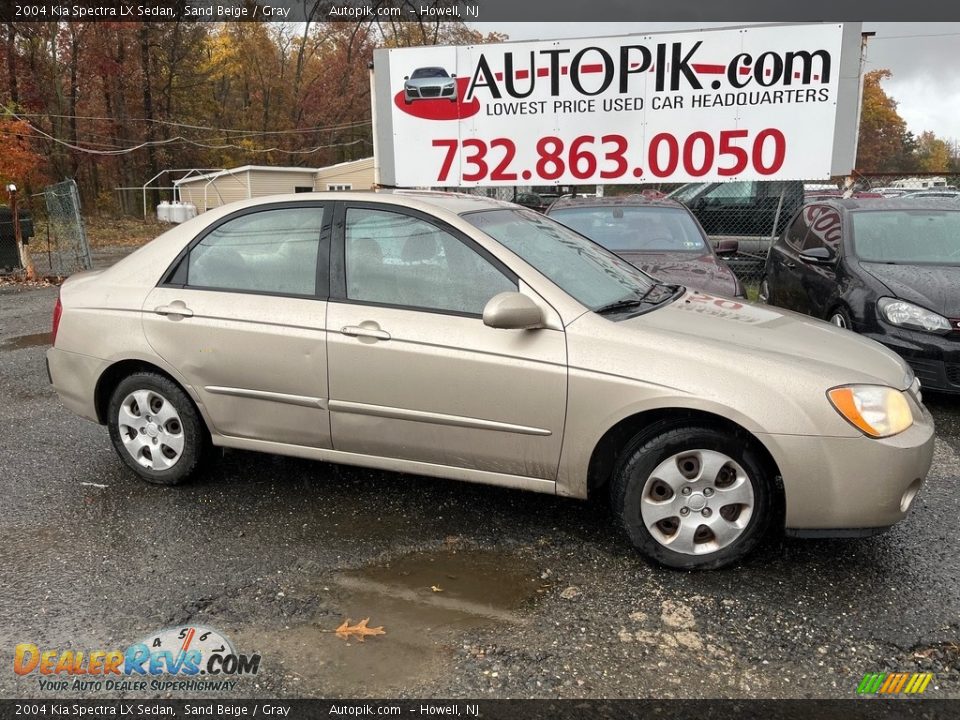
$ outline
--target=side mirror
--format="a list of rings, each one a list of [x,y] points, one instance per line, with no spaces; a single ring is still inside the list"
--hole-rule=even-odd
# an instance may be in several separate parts
[[[409,80],[409,76],[404,76],[404,80]]]
[[[518,292],[503,292],[490,299],[483,310],[483,323],[490,327],[500,329],[535,329],[543,326],[543,318],[541,310],[529,297]]]
[[[715,251],[718,256],[727,256],[736,254],[739,250],[739,242],[736,240],[723,240],[718,242],[715,248]]]
[[[451,78],[455,78],[458,76],[454,73],[450,75]]]
[[[832,263],[834,259],[834,254],[829,248],[821,246],[802,251],[799,255],[800,260],[808,264],[823,265]]]

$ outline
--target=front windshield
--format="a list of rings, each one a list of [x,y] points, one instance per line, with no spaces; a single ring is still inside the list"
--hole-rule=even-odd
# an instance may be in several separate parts
[[[431,68],[421,68],[414,71],[410,79],[439,78],[444,78],[449,77],[446,70],[442,68],[435,67]]]
[[[960,211],[929,209],[865,211],[852,213],[853,239],[856,256],[866,262],[901,264],[937,264],[960,265]]]
[[[641,296],[654,285],[654,281],[641,271],[617,256],[564,226],[535,212],[523,209],[505,209],[467,213],[461,217],[505,246],[586,307],[596,310],[617,302]]]
[[[658,252],[707,252],[707,248],[697,224],[685,210],[679,208],[632,206],[565,207],[550,213],[551,217],[613,251]]]

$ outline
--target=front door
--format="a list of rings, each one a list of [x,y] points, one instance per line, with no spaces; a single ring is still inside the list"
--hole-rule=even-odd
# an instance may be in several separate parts
[[[338,213],[334,229],[328,350],[332,444],[336,450],[552,480],[556,478],[565,416],[567,377],[565,339],[562,330],[495,330],[483,324],[482,311],[487,301],[498,293],[518,290],[520,280],[467,236],[425,215],[392,206],[372,203],[345,203]]]

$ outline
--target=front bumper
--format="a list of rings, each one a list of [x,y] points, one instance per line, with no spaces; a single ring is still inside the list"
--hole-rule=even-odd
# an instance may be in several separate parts
[[[758,436],[773,456],[782,476],[786,505],[785,524],[788,534],[827,536],[832,535],[868,534],[894,524],[905,517],[931,466],[934,446],[934,425],[930,413],[922,406],[914,406],[914,424],[900,435],[878,440],[865,437],[828,437],[763,434]]]
[[[960,332],[954,332],[946,336],[896,328],[887,332],[877,333],[862,333],[867,337],[879,342],[898,354],[908,363],[921,382],[923,390],[931,390],[950,393],[960,393]]]

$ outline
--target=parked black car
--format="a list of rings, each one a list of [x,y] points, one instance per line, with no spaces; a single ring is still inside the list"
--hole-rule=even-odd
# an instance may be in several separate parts
[[[725,297],[745,298],[744,287],[720,256],[737,252],[737,241],[726,241],[715,249],[709,242],[698,222],[682,204],[668,199],[657,199],[639,195],[615,197],[560,198],[549,207],[546,214],[618,255],[628,262],[654,277]]]
[[[821,318],[879,341],[902,356],[909,363],[925,388],[960,394],[960,204],[950,199],[833,199],[806,204],[792,219],[768,255],[759,300]]]

